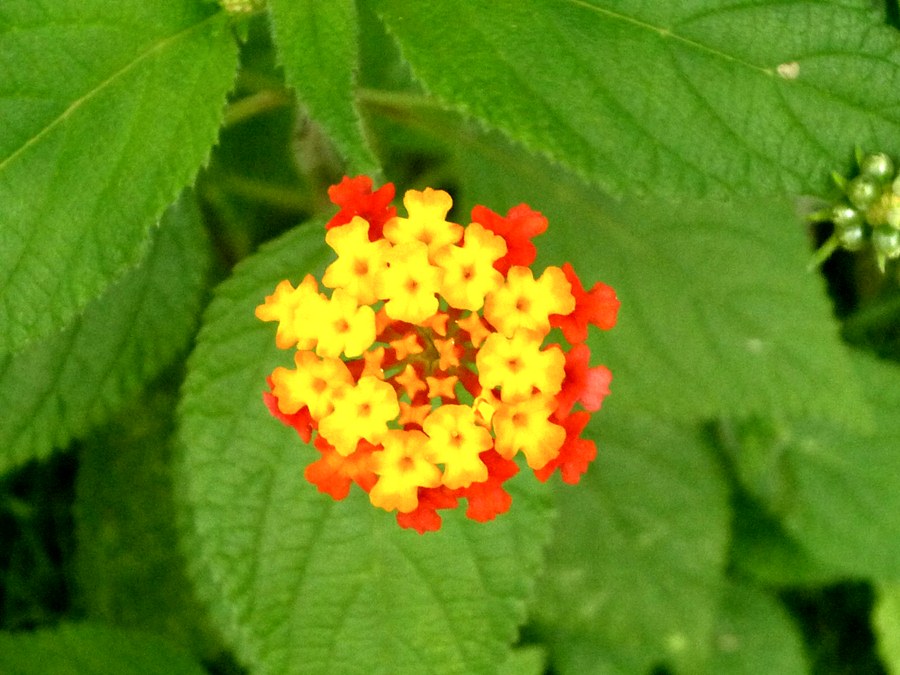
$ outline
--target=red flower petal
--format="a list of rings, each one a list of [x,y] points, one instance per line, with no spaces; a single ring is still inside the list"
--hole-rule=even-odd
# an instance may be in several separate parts
[[[590,291],[585,291],[581,282],[570,263],[562,264],[562,270],[572,287],[571,291],[576,301],[575,311],[567,315],[550,315],[551,326],[561,328],[568,342],[572,344],[584,342],[588,334],[587,324],[592,324],[606,331],[615,325],[620,304],[613,289],[602,282],[597,282]]]
[[[468,500],[468,506],[466,512],[467,517],[478,522],[488,521],[509,510],[512,500],[511,495],[503,489],[502,484],[517,473],[519,469],[514,461],[502,458],[496,451],[491,449],[479,454],[480,458],[488,468],[489,477],[487,481],[476,483],[472,483],[469,487],[461,489],[457,492]]]
[[[295,413],[291,414],[286,414],[281,412],[278,406],[278,400],[269,390],[263,393],[263,399],[266,406],[272,415],[277,419],[286,425],[295,429],[305,443],[310,443],[312,432],[315,423],[310,414],[309,409],[305,406]],[[267,379],[270,389],[272,386],[271,380]]]
[[[459,502],[454,492],[443,486],[433,488],[419,488],[418,493],[418,505],[416,509],[407,513],[397,513],[396,518],[399,525],[404,528],[411,528],[422,534],[427,531],[435,531],[440,529],[442,522],[441,516],[437,514],[437,509],[455,508]]]
[[[561,391],[556,395],[557,405],[556,416],[561,419],[567,417],[575,403],[581,398],[588,386],[588,368],[590,356],[590,350],[585,344],[575,344],[565,355],[564,377]]]
[[[555,421],[566,429],[566,439],[560,450],[559,455],[542,468],[534,471],[535,476],[544,483],[556,469],[560,469],[562,480],[570,485],[578,483],[582,474],[586,472],[589,464],[596,456],[597,452],[596,443],[579,437],[590,418],[590,413],[583,411],[577,411],[564,419]]]
[[[471,214],[473,222],[477,222],[495,234],[503,237],[507,245],[507,252],[505,256],[497,260],[494,264],[495,269],[505,275],[512,265],[528,266],[536,259],[536,248],[530,239],[546,230],[548,221],[540,212],[535,211],[525,204],[521,204],[510,209],[505,217],[501,216],[485,206],[479,205],[474,207]]]
[[[304,478],[317,487],[319,491],[328,494],[335,500],[341,500],[348,495],[352,481],[343,470],[344,458],[333,450],[327,443],[323,445],[319,443],[320,438],[317,438],[315,446],[323,453],[320,459],[308,465],[304,471]]]
[[[612,378],[612,372],[605,366],[601,365],[596,367],[589,369],[587,373],[587,383],[579,399],[579,400],[586,410],[593,412],[599,410],[605,397],[610,394],[610,385]]]
[[[336,500],[344,499],[349,492],[351,482],[355,482],[368,493],[378,478],[369,468],[371,453],[380,448],[361,439],[355,452],[346,457],[341,455],[320,435],[315,441],[314,445],[322,454],[321,458],[307,466],[304,472],[304,477],[321,491],[330,495]]]
[[[341,209],[326,225],[326,230],[348,223],[355,216],[360,216],[369,222],[369,239],[374,241],[382,237],[384,223],[396,215],[396,208],[389,205],[396,195],[393,183],[387,183],[374,192],[372,190],[373,183],[370,177],[362,175],[351,178],[345,176],[339,184],[329,187],[328,192],[330,200]]]

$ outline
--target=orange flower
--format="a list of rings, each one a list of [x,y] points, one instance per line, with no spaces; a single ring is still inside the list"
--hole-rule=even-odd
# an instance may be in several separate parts
[[[347,178],[328,192],[341,211],[327,224],[326,240],[337,255],[323,276],[324,294],[311,274],[297,287],[283,280],[256,310],[258,319],[277,322],[276,346],[294,350],[294,368],[277,367],[269,377],[265,403],[274,417],[297,430],[304,442],[313,441],[321,456],[307,466],[305,477],[336,500],[345,498],[354,482],[366,491],[373,506],[396,512],[398,524],[422,532],[441,528],[440,511],[467,502],[466,516],[481,523],[509,510],[512,498],[502,485],[519,471],[518,454],[542,482],[558,470],[565,482],[577,482],[597,450],[581,433],[607,393],[611,375],[605,366],[589,367],[590,351],[584,343],[589,323],[607,330],[615,323],[618,302],[612,289],[599,283],[586,292],[570,264],[532,272],[536,249],[530,239],[547,228],[546,218],[522,204],[504,217],[477,206],[467,227],[446,220],[453,200],[442,190],[409,191],[404,195],[405,218],[389,205],[395,191],[391,183],[374,191],[368,177]],[[562,328],[570,349],[546,341],[552,328]]]

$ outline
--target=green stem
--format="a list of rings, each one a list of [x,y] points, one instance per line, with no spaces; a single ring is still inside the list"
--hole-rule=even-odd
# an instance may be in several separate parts
[[[357,97],[361,103],[389,109],[425,109],[446,110],[434,99],[422,94],[416,93],[369,89],[357,89]]]
[[[309,200],[303,197],[296,188],[284,187],[267,182],[230,174],[222,176],[219,180],[223,187],[240,197],[267,204],[286,211],[303,212],[311,210],[312,206]]]
[[[225,127],[236,125],[256,116],[277,108],[290,105],[292,101],[291,97],[284,90],[263,90],[231,103],[225,113],[223,123]]]
[[[839,246],[839,241],[836,235],[832,234],[815,253],[807,268],[809,272],[813,271],[825,262],[834,252]]]

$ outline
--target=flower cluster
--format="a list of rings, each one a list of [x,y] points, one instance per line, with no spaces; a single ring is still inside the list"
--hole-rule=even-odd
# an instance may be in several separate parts
[[[885,153],[866,154],[857,149],[856,157],[860,172],[850,180],[838,173],[833,173],[833,180],[843,193],[842,199],[836,205],[810,215],[811,221],[831,221],[834,225],[834,231],[829,239],[818,250],[813,263],[818,264],[826,259],[838,248],[850,251],[858,251],[871,244],[880,269],[884,272],[887,261],[900,258],[900,175],[896,171],[893,160]]]
[[[294,365],[273,370],[264,399],[271,413],[316,447],[321,456],[304,470],[307,479],[335,499],[345,498],[353,482],[367,492],[372,505],[397,513],[398,524],[423,532],[441,527],[439,509],[454,508],[465,498],[468,518],[484,522],[508,510],[511,499],[502,484],[518,472],[518,454],[542,482],[558,469],[564,481],[575,484],[596,454],[594,443],[579,436],[609,390],[611,374],[605,366],[589,366],[588,325],[609,329],[615,324],[619,303],[613,290],[600,282],[586,291],[570,265],[548,267],[538,276],[529,267],[537,254],[530,238],[546,230],[547,219],[524,204],[511,209],[505,217],[479,205],[472,210],[472,223],[465,227],[445,219],[453,203],[446,192],[429,188],[404,194],[405,217],[396,214],[392,183],[373,191],[369,177],[346,178],[328,192],[340,211],[327,225],[326,242],[337,254],[320,281],[331,293],[321,292],[317,279],[308,274],[296,287],[285,279],[255,312],[258,319],[277,322],[276,345],[294,351]],[[547,343],[552,330],[558,329],[570,348]]]

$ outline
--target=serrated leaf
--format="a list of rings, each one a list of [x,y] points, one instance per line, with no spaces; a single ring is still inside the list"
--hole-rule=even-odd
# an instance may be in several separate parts
[[[713,636],[713,650],[708,672],[724,675],[756,675],[760,673],[803,673],[808,671],[802,640],[794,624],[776,598],[754,587],[730,584],[724,593]]]
[[[699,429],[643,411],[625,381],[616,387],[602,409],[602,422],[595,421],[587,428],[599,447],[599,455],[577,489],[564,489],[559,492],[560,524],[548,550],[548,568],[539,585],[538,619],[548,638],[554,668],[562,673],[644,672],[664,660],[694,673],[707,656],[721,586],[730,518],[726,486]]]
[[[854,145],[896,153],[900,150],[900,39],[863,0],[836,3],[793,0],[775,3],[751,3],[722,0],[647,3],[642,0],[571,0],[432,2],[412,8],[403,0],[376,0],[375,4],[421,82],[438,98],[587,177],[614,193],[700,194],[709,193],[818,193],[829,188],[829,170],[849,165]]]
[[[4,0],[0,13],[0,211],[0,354],[63,328],[122,271],[139,260],[151,226],[194,175],[214,142],[236,66],[236,49],[224,18],[213,6],[192,0],[152,3],[135,0],[116,2],[114,9],[104,0],[36,4],[27,0]]]
[[[900,472],[900,426],[897,422],[897,411],[900,407],[900,366],[855,353],[854,364],[871,396],[871,404],[875,414],[875,425],[871,433],[853,432],[832,423],[802,420],[784,426],[772,440],[771,451],[779,457],[777,469],[791,488],[777,500],[770,500],[766,505],[781,521],[789,534],[817,559],[848,576],[871,577],[887,580],[900,578]],[[742,455],[738,452],[734,457],[740,463]]]
[[[536,239],[539,263],[558,265],[569,260],[588,288],[598,280],[613,286],[622,302],[617,326],[609,332],[596,331],[590,342],[595,359],[611,367],[615,381],[625,381],[641,390],[641,399],[665,416],[712,417],[737,411],[802,415],[841,421],[852,427],[864,427],[870,420],[869,410],[843,345],[820,279],[806,271],[809,252],[801,223],[790,207],[781,202],[654,201],[614,203],[562,170],[495,137],[471,131],[456,132],[465,203],[484,203],[501,212],[519,202],[526,202],[549,217],[548,231]]]
[[[511,512],[485,525],[467,521],[459,511],[447,515],[441,531],[423,536],[398,527],[392,515],[371,507],[365,494],[355,489],[345,501],[334,502],[304,481],[302,468],[316,456],[292,431],[271,419],[260,398],[268,374],[275,365],[289,362],[290,355],[274,348],[274,328],[255,319],[252,311],[283,277],[298,282],[307,271],[320,272],[331,256],[324,244],[321,222],[292,231],[240,266],[218,292],[206,315],[184,389],[180,436],[184,454],[178,474],[190,529],[187,533],[195,574],[216,621],[242,660],[255,669],[275,673],[422,673],[433,669],[452,674],[495,670],[505,659],[540,562],[548,524],[544,490],[517,490]]]
[[[358,68],[358,32],[357,9],[353,0],[335,0],[325,3],[308,0],[271,0],[269,4],[275,33],[275,39],[288,84],[296,89],[301,100],[309,110],[311,116],[327,130],[349,162],[351,173],[378,173],[378,163],[366,139],[355,101],[355,75]]]
[[[0,472],[33,458],[41,458],[102,420],[155,375],[186,346],[195,327],[203,294],[210,253],[195,199],[187,192],[164,216],[151,235],[150,250],[139,266],[129,271],[65,330],[36,343],[13,355],[0,356]]]
[[[140,399],[97,434],[80,444],[74,513],[78,545],[75,559],[78,605],[90,620],[151,632],[200,657],[212,658],[219,652],[187,575],[185,558],[179,546],[171,467],[176,381]]]
[[[203,675],[204,670],[185,653],[152,634],[119,629],[98,624],[83,623],[79,624],[63,624],[53,629],[46,629],[29,633],[0,633],[0,672],[9,675]]]

